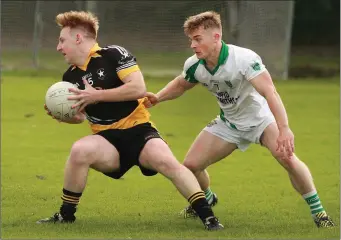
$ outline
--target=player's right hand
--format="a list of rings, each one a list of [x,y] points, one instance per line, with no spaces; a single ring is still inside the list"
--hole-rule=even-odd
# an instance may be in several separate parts
[[[284,127],[286,128],[281,128],[279,131],[279,135],[277,139],[277,147],[276,151],[278,151],[286,154],[287,161],[288,159],[289,161],[292,157],[295,151],[294,142],[294,135],[290,128],[288,127]]]
[[[146,108],[152,108],[150,107],[157,105],[155,104],[159,103],[158,97],[153,93],[151,92],[147,92],[145,96],[144,101],[143,103]]]
[[[52,115],[48,108],[47,108],[46,104],[44,104],[44,108],[49,116],[51,116],[51,117],[59,122],[60,122],[62,121],[58,119],[53,116]]]

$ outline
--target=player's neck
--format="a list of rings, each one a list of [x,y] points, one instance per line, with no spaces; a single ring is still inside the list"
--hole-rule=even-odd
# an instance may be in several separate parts
[[[206,66],[211,69],[211,68],[214,69],[218,64],[220,53],[222,46],[222,44],[220,40],[210,55],[205,59],[206,63]]]
[[[88,60],[90,54],[93,47],[97,42],[93,41],[85,43],[84,44],[81,48],[80,48],[78,57],[75,63],[75,65],[80,66],[84,66],[84,65]]]

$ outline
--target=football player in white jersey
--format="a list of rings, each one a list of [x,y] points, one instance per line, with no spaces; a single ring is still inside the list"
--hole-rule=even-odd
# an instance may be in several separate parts
[[[151,107],[163,101],[174,99],[180,96],[186,91],[200,83],[216,97],[221,113],[209,124],[205,127],[197,137],[186,155],[184,163],[196,176],[202,189],[205,193],[207,199],[212,206],[216,204],[218,199],[216,194],[211,191],[209,175],[205,169],[210,165],[226,157],[238,148],[242,151],[246,150],[251,143],[260,144],[268,149],[274,157],[287,172],[293,186],[308,204],[314,221],[318,227],[333,227],[334,223],[324,209],[318,195],[309,169],[294,153],[294,135],[290,128],[285,108],[269,74],[260,57],[252,50],[223,43],[222,38],[222,29],[220,16],[217,12],[208,11],[188,18],[184,24],[184,32],[189,37],[194,54],[185,62],[183,72],[156,94],[147,93],[145,103],[146,107]],[[190,206],[181,211],[184,217],[193,217],[197,215]]]

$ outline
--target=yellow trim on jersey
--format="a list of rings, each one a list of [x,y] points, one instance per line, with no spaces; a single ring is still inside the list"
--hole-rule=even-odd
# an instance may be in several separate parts
[[[138,71],[140,70],[138,66],[139,65],[135,65],[130,67],[129,67],[121,70],[117,72],[117,74],[121,80],[125,78],[128,75],[133,72]]]
[[[74,65],[72,69],[71,70],[71,71],[75,69],[77,67],[84,71],[86,71],[88,65],[92,57],[100,57],[102,56],[97,53],[96,52],[102,48],[100,47],[99,47],[98,43],[95,43],[93,47],[90,50],[88,57],[85,62],[83,66],[78,66]]]
[[[150,122],[155,129],[155,125],[150,121],[150,114],[143,104],[144,98],[138,100],[138,105],[134,111],[131,114],[124,118],[110,125],[107,125],[93,124],[89,122],[91,129],[93,133],[97,133],[97,132],[109,129],[127,129],[140,124]]]

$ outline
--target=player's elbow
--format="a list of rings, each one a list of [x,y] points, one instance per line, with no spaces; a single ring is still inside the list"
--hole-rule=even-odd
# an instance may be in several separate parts
[[[138,99],[143,98],[146,94],[146,90],[144,89],[145,90],[140,90],[136,92],[136,98]]]
[[[145,84],[144,83],[140,83],[142,84],[138,84],[135,88],[135,92],[137,100],[138,99],[143,98],[146,94],[147,93]]]

